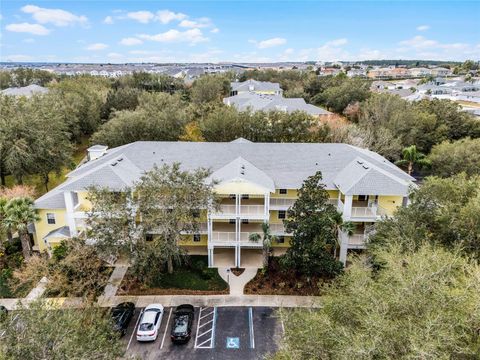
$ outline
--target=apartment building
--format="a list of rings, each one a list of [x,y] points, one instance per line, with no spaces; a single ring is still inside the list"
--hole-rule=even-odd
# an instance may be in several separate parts
[[[220,200],[219,210],[205,215],[200,231],[195,234],[185,234],[181,244],[189,253],[207,255],[210,267],[244,266],[253,262],[261,266],[261,242],[250,241],[250,233],[262,233],[261,226],[263,222],[269,222],[272,233],[278,236],[272,247],[274,255],[282,255],[289,246],[291,234],[287,233],[283,225],[289,207],[295,202],[298,190],[305,179],[320,170],[332,204],[342,213],[344,219],[355,223],[356,227],[354,234],[350,235],[343,233],[339,235],[340,259],[345,263],[349,249],[364,249],[373,225],[384,216],[391,216],[396,208],[405,204],[410,187],[414,185],[413,178],[381,156],[373,152],[347,144],[309,143],[255,143],[241,138],[230,142],[221,143],[191,142],[137,142],[110,149],[98,145],[89,149],[89,160],[70,173],[66,182],[36,200],[35,205],[39,212],[40,219],[35,225],[35,250],[49,251],[64,239],[82,234],[85,229],[85,220],[91,205],[87,199],[86,189],[92,185],[108,187],[114,191],[121,191],[135,183],[143,173],[158,165],[180,162],[183,170],[193,170],[199,167],[212,169],[211,178],[217,181],[215,191]]]

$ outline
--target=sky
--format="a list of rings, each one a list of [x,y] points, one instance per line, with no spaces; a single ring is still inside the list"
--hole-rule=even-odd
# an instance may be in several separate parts
[[[160,1],[95,1],[91,0],[61,1],[39,1],[1,0],[0,5],[0,61],[118,63],[135,62],[242,62],[315,61],[341,61],[387,59],[480,60],[480,1],[306,1]]]

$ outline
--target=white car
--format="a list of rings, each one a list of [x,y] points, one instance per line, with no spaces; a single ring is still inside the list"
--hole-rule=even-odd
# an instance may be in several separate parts
[[[144,310],[140,319],[136,335],[137,341],[155,341],[158,335],[160,326],[162,319],[164,311],[164,307],[159,304],[149,304]]]

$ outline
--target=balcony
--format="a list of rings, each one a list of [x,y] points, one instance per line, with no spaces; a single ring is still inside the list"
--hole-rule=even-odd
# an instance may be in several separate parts
[[[292,198],[271,198],[270,201],[270,210],[286,210],[293,205],[296,199]]]
[[[215,245],[231,246],[235,246],[237,242],[236,239],[236,233],[234,232],[225,232],[213,231],[211,236],[208,241],[212,244]]]
[[[287,235],[291,235],[291,233],[286,232],[285,228],[283,224],[270,224],[270,230],[273,236],[274,235],[280,236]]]
[[[379,219],[382,216],[388,215],[388,213],[385,209],[378,205],[373,203],[368,203],[364,201],[353,201],[350,215],[348,218],[355,221],[370,221]],[[345,204],[341,200],[337,200],[337,208],[339,212],[344,213],[345,209]]]
[[[265,209],[264,205],[239,205],[239,211],[238,215],[236,210],[236,205],[232,205],[228,204],[229,205],[220,205],[219,209],[211,213],[212,218],[223,218],[227,219],[234,218],[238,216],[244,219],[260,219],[265,218]]]
[[[369,236],[364,233],[355,233],[349,236],[344,232],[340,231],[340,239],[342,243],[343,244],[347,244],[347,248],[350,249],[363,249],[366,247],[366,243]]]

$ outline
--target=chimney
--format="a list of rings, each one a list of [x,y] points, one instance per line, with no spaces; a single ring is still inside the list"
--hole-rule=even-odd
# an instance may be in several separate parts
[[[97,159],[105,154],[108,148],[108,146],[102,145],[96,145],[89,147],[87,150],[87,155],[88,161],[89,161]]]

